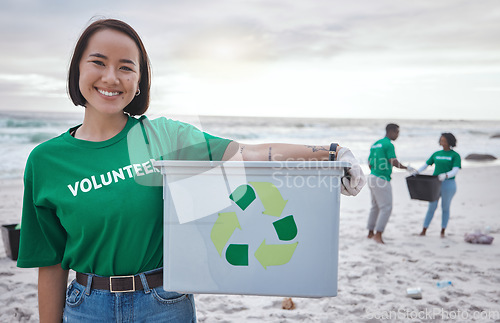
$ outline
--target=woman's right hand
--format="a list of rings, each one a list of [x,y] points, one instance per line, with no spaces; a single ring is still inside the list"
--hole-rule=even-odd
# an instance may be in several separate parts
[[[443,181],[447,178],[447,174],[445,173],[440,174],[438,175],[438,179],[441,181]]]
[[[349,149],[345,147],[343,147],[338,151],[337,158],[338,161],[343,161],[350,162],[351,166],[348,171],[349,176],[342,177],[342,181],[341,194],[348,196],[356,196],[361,190],[366,183],[366,179],[358,161],[357,160]]]

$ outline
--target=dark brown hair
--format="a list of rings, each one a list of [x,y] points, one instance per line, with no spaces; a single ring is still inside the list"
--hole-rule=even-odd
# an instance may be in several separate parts
[[[445,138],[447,141],[449,146],[451,147],[455,147],[457,143],[457,141],[455,137],[452,133],[442,133],[441,136]]]
[[[394,123],[390,123],[386,125],[386,133],[390,132],[391,131],[397,131],[399,129],[399,125],[398,125]]]
[[[101,19],[95,21],[86,28],[81,35],[75,47],[71,61],[68,76],[68,91],[71,99],[75,105],[85,106],[86,101],[81,92],[79,86],[79,79],[80,75],[79,66],[82,56],[88,44],[89,39],[97,32],[102,30],[111,29],[123,33],[131,38],[136,44],[138,48],[140,57],[140,81],[139,85],[140,95],[134,97],[132,101],[123,110],[131,115],[143,115],[149,107],[150,95],[151,71],[149,58],[141,39],[135,30],[130,26],[124,22],[114,19]]]

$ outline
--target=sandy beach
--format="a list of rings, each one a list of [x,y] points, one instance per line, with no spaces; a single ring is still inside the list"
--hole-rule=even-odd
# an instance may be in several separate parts
[[[370,205],[370,192],[366,186],[358,197],[342,197],[341,206],[338,297],[317,299],[293,298],[296,308],[292,310],[282,310],[282,297],[270,297],[231,295],[196,295],[198,322],[384,322],[388,321],[425,322],[455,321],[460,322],[500,322],[500,250],[497,246],[500,241],[500,202],[497,185],[500,181],[500,166],[495,166],[471,167],[462,169],[457,176],[458,191],[452,203],[451,215],[446,238],[440,238],[441,211],[438,209],[425,237],[419,236],[428,202],[411,200],[406,187],[405,172],[394,172],[393,179],[394,208],[392,216],[384,232],[385,246],[366,238],[366,222]],[[0,322],[37,322],[37,269],[17,269],[16,263],[7,257],[2,242],[0,243]],[[2,179],[0,183],[0,224],[17,223],[20,219],[22,199],[22,179]],[[487,228],[495,239],[492,245],[469,244],[464,241],[464,234]],[[413,299],[406,296],[407,288],[421,288],[422,299]],[[442,280],[451,281],[453,285],[445,288],[437,288],[436,283]]]

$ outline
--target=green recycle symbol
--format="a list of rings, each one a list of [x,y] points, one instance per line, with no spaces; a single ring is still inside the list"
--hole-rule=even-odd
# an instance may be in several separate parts
[[[281,195],[281,194],[274,184],[267,182],[249,182],[251,186],[246,184],[238,186],[229,197],[232,200],[244,211],[256,198],[255,190],[256,191],[265,209],[262,213],[266,215],[277,217],[281,217],[283,211],[287,202]],[[290,261],[299,242],[287,244],[266,244],[265,238],[256,251],[254,255],[265,269],[269,266],[277,266],[286,264]],[[212,228],[210,237],[221,258],[222,253],[226,245],[236,229],[242,230],[236,212],[224,212],[218,214],[218,217]],[[272,222],[278,237],[282,241],[291,241],[297,236],[298,230],[292,214]],[[225,258],[231,265],[238,266],[248,266],[249,259],[248,252],[249,248],[248,244],[229,244],[226,250]]]

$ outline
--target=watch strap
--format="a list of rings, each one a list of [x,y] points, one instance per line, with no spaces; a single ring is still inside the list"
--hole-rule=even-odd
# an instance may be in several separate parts
[[[336,153],[338,145],[337,143],[331,143],[329,151],[329,161],[335,161],[337,153]]]

